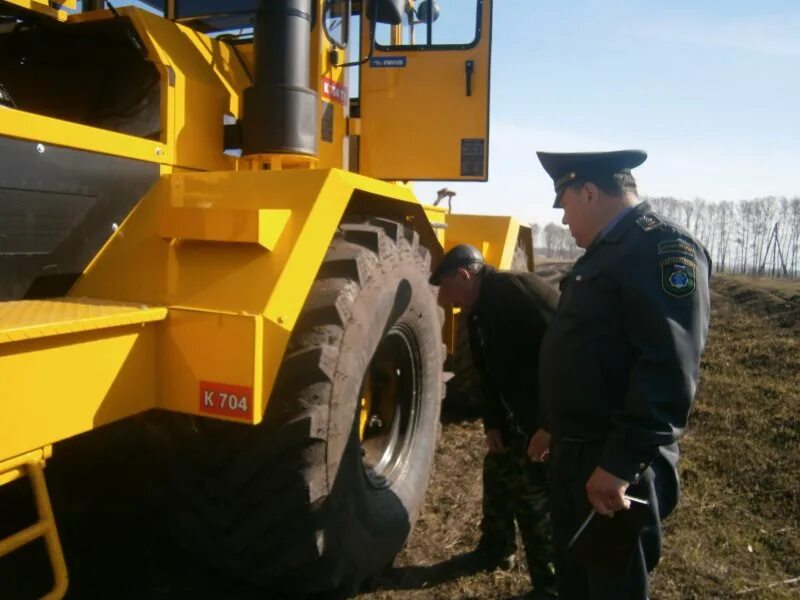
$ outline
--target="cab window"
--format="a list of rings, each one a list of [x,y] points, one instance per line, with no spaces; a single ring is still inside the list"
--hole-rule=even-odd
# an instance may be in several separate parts
[[[414,3],[408,2],[400,25],[378,24],[376,28],[376,44],[378,49],[386,51],[397,50],[456,49],[466,49],[476,45],[480,37],[480,17],[483,0],[422,0]]]

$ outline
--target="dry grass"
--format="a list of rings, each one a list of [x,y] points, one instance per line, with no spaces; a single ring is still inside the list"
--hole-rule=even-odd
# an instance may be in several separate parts
[[[713,285],[713,319],[698,394],[687,434],[682,444],[683,497],[678,509],[666,522],[664,557],[653,578],[651,598],[660,600],[728,598],[771,599],[800,597],[800,582],[772,584],[800,577],[800,383],[800,283],[718,276]],[[485,573],[451,579],[440,565],[454,554],[471,549],[477,540],[480,511],[480,467],[483,450],[480,426],[474,422],[445,424],[440,442],[435,471],[425,508],[409,544],[396,562],[396,566],[379,581],[380,589],[359,596],[362,600],[421,599],[509,598],[527,591],[529,583],[523,567],[509,573]]]
[[[683,445],[684,499],[675,515],[667,523],[667,545],[665,559],[653,582],[658,598],[728,598],[741,591],[800,576],[800,415],[797,408],[800,395],[800,288],[797,282],[752,281],[740,278],[718,277],[714,285],[714,315],[708,348],[703,360],[703,375],[690,426]],[[740,595],[749,598],[798,598],[798,585],[781,585]]]

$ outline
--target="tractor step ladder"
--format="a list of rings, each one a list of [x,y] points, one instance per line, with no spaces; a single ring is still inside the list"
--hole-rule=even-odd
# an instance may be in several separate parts
[[[4,539],[0,539],[0,558],[41,537],[44,539],[53,575],[54,587],[42,598],[48,600],[57,600],[63,598],[66,592],[68,583],[66,566],[45,481],[43,470],[46,458],[50,457],[51,449],[49,446],[5,461],[0,462],[0,486],[27,475],[29,478],[37,508],[39,520],[32,525]]]
[[[38,521],[0,541],[0,558],[39,538],[44,539],[53,574],[54,588],[43,598],[55,600],[65,596],[68,580],[66,567],[42,468],[52,452],[52,443],[155,407],[155,326],[167,318],[168,310],[163,307],[99,299],[66,297],[55,299],[0,302],[0,486],[25,476],[30,480],[38,514]],[[25,403],[14,402],[19,398],[27,398]]]

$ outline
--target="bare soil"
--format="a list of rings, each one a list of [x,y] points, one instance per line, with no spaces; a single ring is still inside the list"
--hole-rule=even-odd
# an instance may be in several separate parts
[[[712,323],[697,397],[682,448],[683,497],[678,508],[665,523],[664,555],[652,581],[651,597],[655,600],[730,598],[769,599],[800,598],[800,580],[783,583],[800,577],[800,283],[716,276],[712,288]],[[481,492],[480,484],[483,443],[479,421],[445,423],[436,459],[436,468],[423,511],[408,545],[374,591],[358,596],[362,600],[483,599],[507,599],[530,590],[525,568],[460,576],[447,559],[472,548],[477,541]],[[521,552],[516,563],[523,564]]]

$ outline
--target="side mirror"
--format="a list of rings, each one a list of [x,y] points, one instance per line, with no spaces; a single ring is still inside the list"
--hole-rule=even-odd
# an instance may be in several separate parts
[[[407,4],[407,0],[371,0],[370,4],[367,9],[367,13],[368,18],[373,19],[378,23],[393,25],[397,25],[402,23]]]
[[[440,8],[438,4],[435,0],[423,0],[419,5],[416,10],[417,19],[421,22],[428,22],[430,12],[432,11],[432,17],[431,21],[434,22],[440,17]]]

